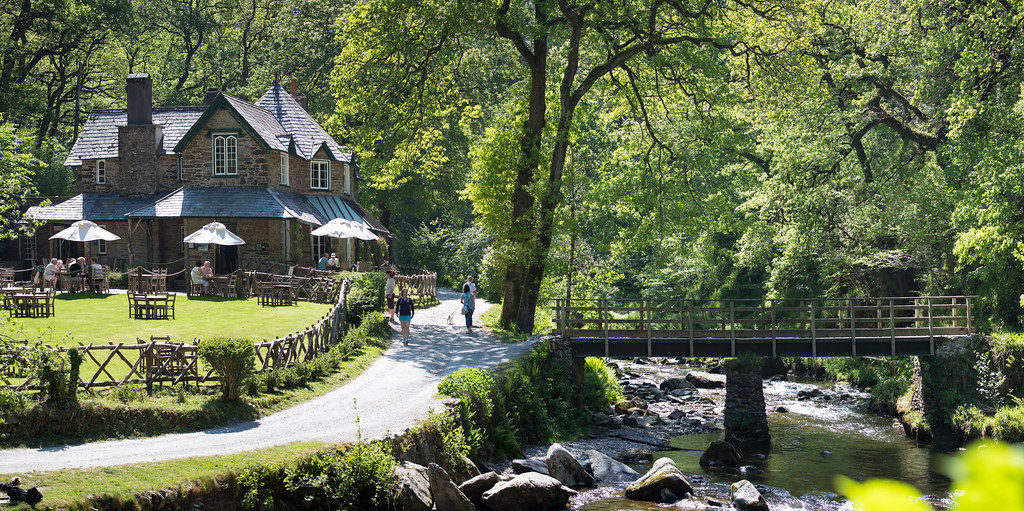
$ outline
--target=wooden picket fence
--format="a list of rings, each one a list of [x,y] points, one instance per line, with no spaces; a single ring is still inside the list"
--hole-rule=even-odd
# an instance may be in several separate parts
[[[79,351],[84,359],[79,384],[83,389],[120,386],[126,384],[145,384],[149,386],[155,383],[176,384],[189,383],[200,384],[217,380],[217,376],[207,368],[200,368],[198,353],[200,339],[185,343],[153,338],[148,342],[101,345],[92,344],[58,349],[63,352],[73,349]],[[348,281],[342,281],[337,301],[330,311],[316,323],[300,332],[256,344],[256,372],[262,372],[289,367],[298,363],[312,360],[342,340],[345,330]],[[18,371],[21,349],[0,354],[0,386],[18,390],[38,389],[37,382]]]

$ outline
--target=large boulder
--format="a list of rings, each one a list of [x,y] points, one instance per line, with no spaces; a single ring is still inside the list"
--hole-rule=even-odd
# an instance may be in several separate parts
[[[508,481],[500,482],[483,494],[482,498],[486,508],[492,511],[520,511],[524,510],[537,511],[559,510],[565,507],[569,500],[576,492],[562,485],[557,479],[539,473],[531,472],[518,475]]]
[[[452,481],[446,472],[441,467],[432,462],[427,469],[427,473],[430,489],[434,503],[438,511],[475,511],[475,507],[468,497],[466,497]]]
[[[732,470],[737,470],[741,465],[741,458],[739,454],[733,446],[727,442],[720,440],[711,442],[700,458],[699,462],[702,468],[714,468]]]
[[[598,484],[608,484],[634,481],[642,475],[629,466],[614,459],[599,451],[593,450],[589,450],[585,452],[587,461],[591,466],[594,479]]]
[[[511,463],[511,468],[515,473],[520,474],[531,472],[535,472],[550,476],[545,459],[533,458],[529,458],[527,459],[514,459]]]
[[[696,387],[684,378],[676,377],[663,380],[659,386],[660,390],[667,392],[678,390],[694,389]]]
[[[550,476],[555,478],[563,484],[570,487],[588,487],[595,486],[596,484],[593,476],[585,470],[581,463],[570,453],[558,443],[554,443],[549,447],[546,457],[546,465]]]
[[[396,505],[399,511],[431,511],[433,504],[433,500],[431,496],[429,481],[426,472],[426,467],[407,461],[395,468],[395,474],[398,480],[398,487],[396,491]]]
[[[652,465],[651,469],[640,478],[628,486],[625,491],[625,496],[630,499],[654,502],[669,503],[674,502],[693,492],[692,486],[672,460],[668,458],[660,458]]]
[[[766,501],[753,484],[746,480],[741,480],[732,484],[730,488],[730,494],[731,500],[735,508],[739,511],[770,511]]]
[[[502,480],[500,475],[496,472],[491,471],[480,475],[468,480],[459,485],[459,490],[478,507],[483,507],[482,495]]]
[[[725,387],[726,379],[725,375],[721,374],[715,374],[699,371],[690,371],[685,376],[686,381],[690,382],[694,387],[706,389],[717,389]]]

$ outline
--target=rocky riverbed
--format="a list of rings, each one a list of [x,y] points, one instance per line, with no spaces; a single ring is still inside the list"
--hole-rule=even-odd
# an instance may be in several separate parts
[[[932,454],[908,441],[890,418],[879,417],[865,408],[867,393],[841,385],[787,381],[783,375],[765,381],[765,399],[773,441],[767,451],[738,453],[722,441],[725,375],[714,365],[697,369],[683,366],[680,360],[637,359],[613,364],[626,398],[611,409],[593,414],[591,433],[587,438],[559,444],[527,447],[524,458],[481,468],[482,474],[467,481],[468,474],[447,483],[428,467],[406,467],[421,473],[426,496],[438,491],[447,507],[437,506],[438,511],[449,509],[576,509],[586,511],[610,511],[672,509],[711,510],[850,510],[850,504],[833,492],[833,476],[840,474],[862,480],[872,476],[904,480],[930,495],[929,502],[941,508],[946,503],[948,480],[934,472]],[[716,445],[714,453],[705,452],[710,443]]]

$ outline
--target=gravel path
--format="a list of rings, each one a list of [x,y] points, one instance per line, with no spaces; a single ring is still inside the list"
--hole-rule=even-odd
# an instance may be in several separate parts
[[[437,385],[447,375],[459,369],[472,366],[488,368],[515,357],[533,346],[529,343],[503,344],[486,330],[476,328],[472,336],[466,335],[463,317],[456,312],[453,325],[447,325],[447,315],[461,308],[458,293],[438,289],[441,305],[417,313],[412,322],[410,346],[403,346],[396,324],[391,348],[363,373],[346,385],[327,394],[262,419],[190,433],[35,449],[0,450],[0,473],[20,473],[61,469],[120,465],[167,460],[177,458],[227,454],[270,447],[297,441],[322,441],[331,442],[354,441],[357,437],[357,417],[363,438],[379,438],[391,432],[399,432],[425,418],[430,407],[434,405]],[[493,305],[478,299],[474,323],[479,325],[479,316]]]

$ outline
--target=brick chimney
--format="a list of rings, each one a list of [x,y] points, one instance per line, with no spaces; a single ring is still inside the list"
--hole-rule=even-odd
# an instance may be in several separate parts
[[[308,99],[306,95],[298,93],[298,83],[296,78],[291,78],[291,88],[290,93],[293,98],[304,110],[308,110]]]
[[[119,156],[116,174],[113,181],[118,190],[125,195],[147,195],[155,193],[159,188],[160,176],[158,170],[157,150],[162,140],[162,127],[152,123],[152,81],[148,74],[133,74],[128,76],[126,82],[127,104],[127,125],[118,127],[118,150]]]
[[[219,94],[219,90],[216,88],[208,88],[205,94],[204,105],[210,105],[217,96]]]
[[[128,125],[147,125],[152,124],[152,81],[148,74],[134,74],[128,75],[126,83],[128,118]]]

